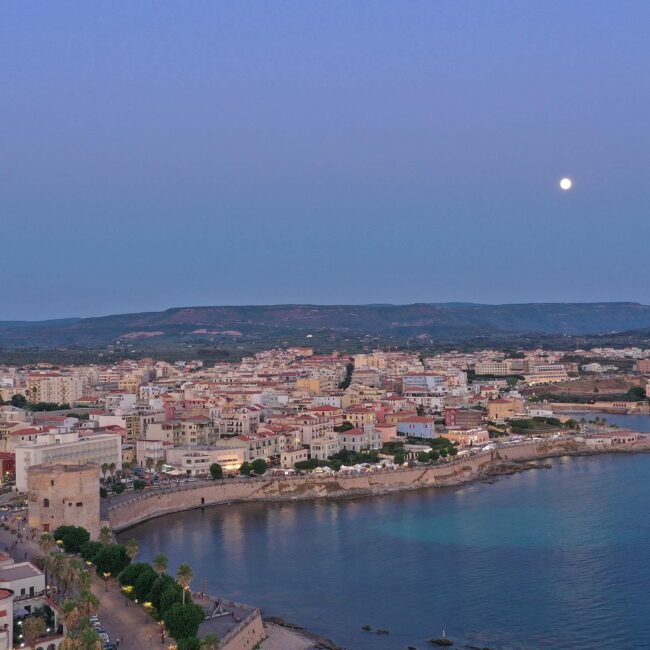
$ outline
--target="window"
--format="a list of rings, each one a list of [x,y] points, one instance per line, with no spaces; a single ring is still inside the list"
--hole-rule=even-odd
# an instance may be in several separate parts
[[[50,504],[49,499],[45,498],[43,500],[43,507],[45,508],[49,508]]]
[[[81,507],[83,506],[83,502],[77,502],[76,505],[76,507]]]

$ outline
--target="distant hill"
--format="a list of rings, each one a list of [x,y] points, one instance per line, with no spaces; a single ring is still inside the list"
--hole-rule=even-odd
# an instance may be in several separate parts
[[[340,340],[369,336],[401,341],[414,337],[444,338],[461,342],[470,338],[504,334],[585,335],[636,330],[650,327],[650,306],[627,302],[613,303],[542,303],[487,305],[465,303],[390,305],[321,305],[215,306],[173,308],[165,311],[115,315],[103,317],[30,322],[0,321],[0,346],[8,349],[35,346],[45,348],[63,346],[97,347],[117,342],[135,341],[139,344],[186,341],[236,341],[257,340],[272,344],[307,336],[328,333]]]

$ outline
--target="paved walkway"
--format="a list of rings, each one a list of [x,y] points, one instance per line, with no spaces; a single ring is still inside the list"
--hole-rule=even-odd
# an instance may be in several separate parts
[[[110,579],[107,592],[104,581],[93,572],[93,581],[92,590],[99,599],[101,604],[99,614],[102,627],[108,633],[112,643],[120,638],[120,650],[149,650],[153,648],[166,648],[170,643],[169,638],[162,644],[160,626],[149,616],[149,623],[146,622],[147,614],[142,606],[129,601],[128,606],[116,580]],[[19,542],[13,551],[10,545],[18,540],[16,536],[0,528],[0,551],[7,547],[15,562],[32,561],[43,554],[35,541],[26,540]],[[16,520],[15,515],[8,515],[7,523],[13,528],[22,529],[25,524],[25,520]]]

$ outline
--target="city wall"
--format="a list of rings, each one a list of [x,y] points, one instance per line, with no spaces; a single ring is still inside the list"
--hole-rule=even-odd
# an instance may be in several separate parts
[[[505,460],[510,461],[527,460],[566,453],[579,453],[578,449],[568,449],[565,445],[529,444],[511,445],[505,450],[486,452],[472,457],[434,466],[421,466],[405,469],[380,471],[375,473],[347,476],[323,477],[281,477],[250,479],[234,479],[182,486],[175,490],[161,491],[151,490],[111,506],[108,512],[108,519],[113,530],[117,532],[152,518],[172,513],[205,506],[248,501],[286,501],[325,498],[340,498],[366,496],[410,489],[455,485],[470,481],[478,477],[492,465]]]

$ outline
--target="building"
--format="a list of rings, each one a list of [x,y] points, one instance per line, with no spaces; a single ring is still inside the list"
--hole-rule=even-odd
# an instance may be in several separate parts
[[[397,432],[398,436],[405,436],[423,438],[433,438],[435,435],[434,419],[432,417],[422,416],[412,416],[400,420],[397,424]]]
[[[568,374],[565,367],[563,365],[555,364],[547,364],[545,365],[539,365],[535,366],[530,374],[524,375],[525,381],[530,385],[537,385],[542,384],[564,382],[568,380]]]
[[[650,359],[639,359],[635,364],[635,368],[636,372],[642,373],[647,374],[645,373],[650,373]]]
[[[362,429],[356,428],[339,433],[338,436],[340,447],[358,453],[363,451],[380,449],[382,445],[381,438],[381,434],[373,428]]]
[[[120,435],[112,434],[97,434],[81,435],[76,432],[64,434],[47,434],[39,435],[36,442],[17,446],[15,450],[16,456],[16,489],[20,492],[26,492],[28,488],[28,476],[27,471],[30,466],[52,463],[77,464],[93,463],[96,467],[96,480],[99,481],[99,468],[103,464],[114,464],[117,470],[122,469],[122,440]]]
[[[483,428],[474,428],[476,429],[459,430],[449,430],[442,435],[452,442],[456,442],[460,447],[466,447],[485,444],[490,441],[489,433],[487,429]]]
[[[494,399],[487,402],[487,416],[488,420],[501,421],[522,411],[522,405],[519,401],[504,399]]]
[[[309,446],[311,459],[312,458],[319,460],[326,460],[331,456],[339,452],[341,448],[338,434],[332,433],[332,434],[319,438],[313,439]]]
[[[238,446],[234,445],[214,446],[198,446],[190,450],[180,447],[173,448],[169,447],[165,447],[165,459],[167,464],[175,468],[182,469],[186,474],[191,465],[192,470],[200,469],[205,464],[202,462],[194,462],[194,458],[191,454],[199,454],[208,458],[207,467],[208,472],[211,464],[215,463],[220,465],[225,473],[236,473],[246,460],[246,450],[244,446]],[[194,475],[199,472],[193,471]]]
[[[95,464],[79,464],[49,463],[29,466],[28,473],[29,492],[28,497],[28,516],[29,526],[43,532],[51,532],[61,525],[81,526],[89,531],[93,540],[99,536],[100,525],[99,467]]]
[[[445,426],[450,428],[471,429],[480,426],[483,418],[483,414],[480,410],[465,408],[453,408],[449,407],[444,410],[445,420]]]
[[[496,376],[505,376],[509,374],[509,364],[505,361],[490,360],[488,361],[477,362],[475,366],[475,374],[481,376],[489,375]]]
[[[31,374],[27,379],[26,395],[28,400],[32,402],[44,402],[60,404],[68,403],[71,407],[82,397],[85,385],[83,380],[79,377],[75,376],[61,375],[55,373]]]
[[[281,467],[285,469],[293,469],[296,463],[308,460],[309,456],[309,449],[305,447],[296,447],[294,448],[286,448],[281,454]]]

